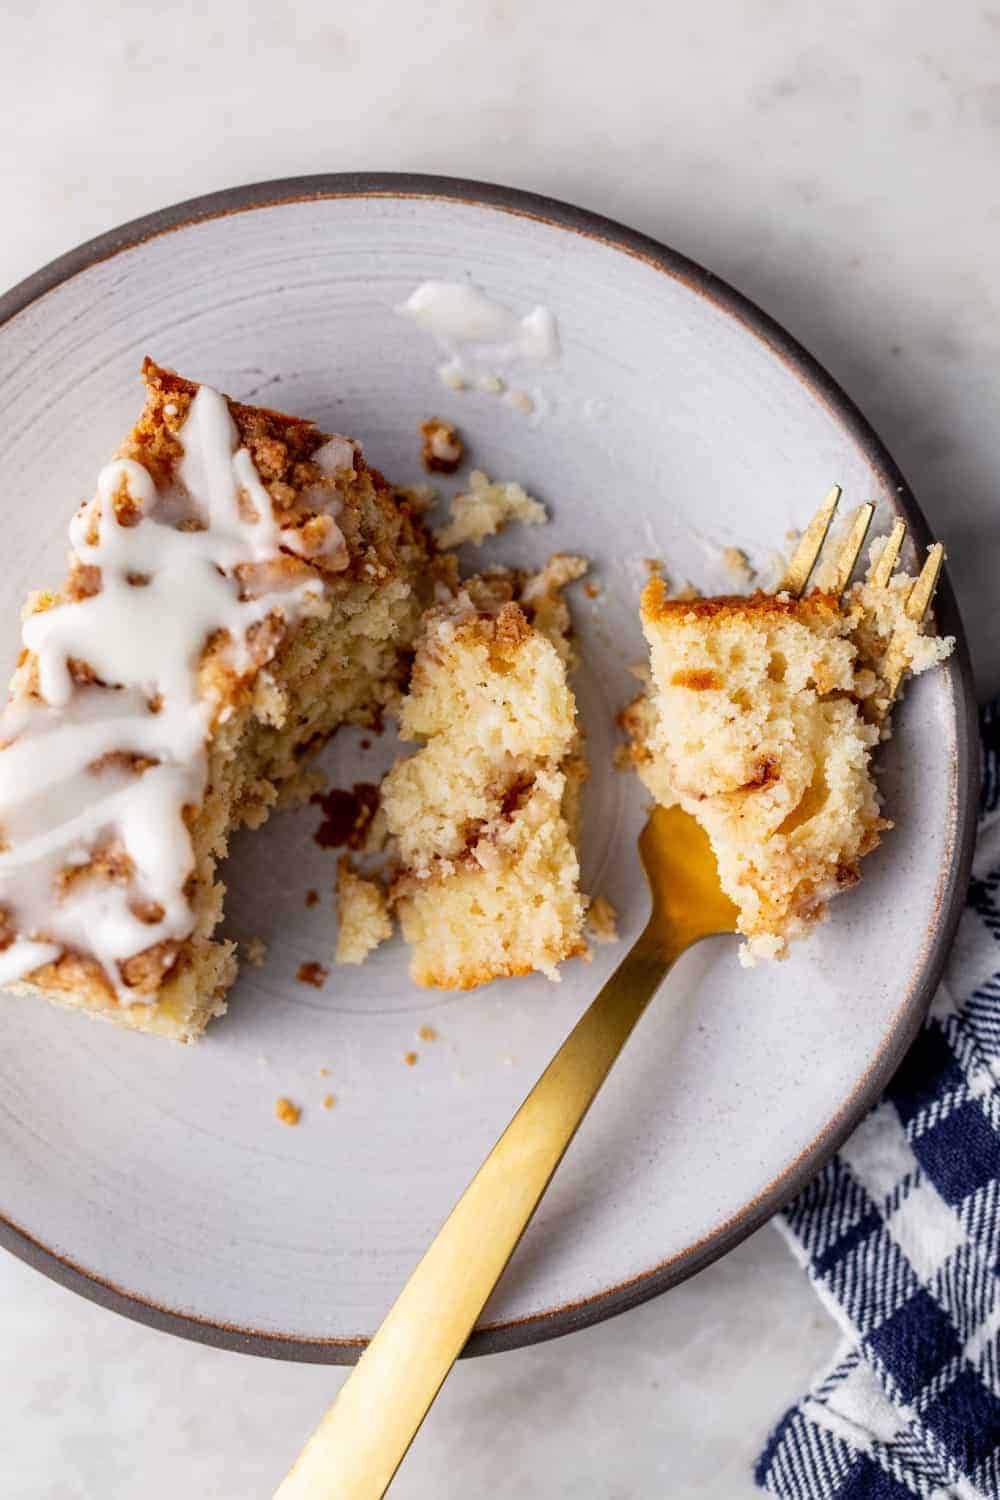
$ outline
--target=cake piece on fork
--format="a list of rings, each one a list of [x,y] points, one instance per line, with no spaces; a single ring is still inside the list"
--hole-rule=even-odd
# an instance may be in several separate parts
[[[865,507],[848,540],[848,567],[836,582],[818,573],[816,589],[801,594],[808,577],[778,592],[691,599],[670,598],[663,577],[653,577],[643,592],[640,616],[651,654],[651,688],[624,713],[633,763],[656,801],[665,806],[678,804],[706,829],[717,860],[721,885],[738,908],[742,963],[786,955],[788,942],[826,915],[828,899],[858,883],[860,860],[876,847],[891,824],[883,815],[872,764],[873,749],[889,732],[889,713],[902,675],[922,672],[947,657],[955,642],[923,633],[922,622],[943,552],[937,546],[925,569],[929,588],[903,572],[892,575],[905,528],[900,521],[889,539],[873,543],[866,579],[847,585],[873,507]]]
[[[420,618],[433,590],[433,547],[420,522],[347,438],[323,434],[309,421],[238,403],[145,361],[146,404],[137,424],[70,525],[70,569],[60,592],[35,594],[25,610],[22,651],[0,723],[0,984],[83,1009],[130,1027],[188,1042],[222,1011],[237,969],[235,943],[215,937],[225,891],[216,871],[235,827],[260,825],[282,796],[292,796],[305,759],[340,723],[375,723],[403,683]]]

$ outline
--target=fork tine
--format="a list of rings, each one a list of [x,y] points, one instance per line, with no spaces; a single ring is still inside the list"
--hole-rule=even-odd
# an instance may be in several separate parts
[[[795,596],[801,595],[805,589],[827,535],[841,495],[841,486],[834,485],[828,493],[823,503],[810,522],[778,588],[778,592],[786,591]]]
[[[884,549],[869,575],[868,581],[873,587],[886,588],[899,557],[900,552],[906,533],[906,523],[900,519],[896,519]]]
[[[875,510],[874,504],[867,503],[858,508],[846,537],[842,543],[831,570],[820,586],[839,597],[847,588],[868,532]]]
[[[905,607],[906,616],[919,623],[926,614],[936,589],[945,555],[942,543],[936,543],[930,549],[926,560],[909,593]],[[901,660],[896,635],[890,641],[886,653],[886,669],[884,673],[887,690],[886,712],[898,693],[905,668]],[[903,635],[902,627],[897,627],[898,635]]]
[[[926,560],[917,579],[914,584],[907,599],[906,612],[909,618],[918,622],[922,621],[929,607],[936,588],[945,556],[944,546],[940,543],[936,543],[930,549]]]

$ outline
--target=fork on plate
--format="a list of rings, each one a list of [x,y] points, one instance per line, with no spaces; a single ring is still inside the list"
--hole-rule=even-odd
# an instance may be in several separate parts
[[[655,809],[640,836],[639,852],[651,892],[652,910],[645,928],[540,1077],[435,1238],[276,1494],[274,1500],[380,1500],[509,1260],[588,1109],[646,1007],[680,954],[705,937],[736,932],[736,908],[720,888],[714,855],[705,832],[693,818],[675,807]],[[816,571],[840,497],[840,487],[833,487],[805,531],[778,590],[801,597]],[[841,597],[848,586],[876,509],[869,503],[856,512],[843,539],[820,564],[819,579],[824,591]],[[909,593],[905,608],[910,620],[922,621],[932,600],[944,558],[944,547],[935,543]],[[897,564],[906,528],[898,519],[869,575],[869,583],[886,588]],[[890,641],[885,658],[889,703],[897,693],[906,663]]]

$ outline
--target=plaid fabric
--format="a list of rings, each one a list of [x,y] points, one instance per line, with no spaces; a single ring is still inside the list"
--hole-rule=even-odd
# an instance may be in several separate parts
[[[784,1500],[973,1500],[1000,1494],[1000,708],[999,702],[982,713],[984,779],[980,831],[972,885],[945,981],[923,1030],[883,1099],[837,1155],[783,1215],[779,1226],[846,1337],[832,1368],[778,1424],[757,1464],[757,1483]]]

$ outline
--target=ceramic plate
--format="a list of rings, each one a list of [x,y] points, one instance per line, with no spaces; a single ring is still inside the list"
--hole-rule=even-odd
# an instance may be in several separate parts
[[[67,519],[137,412],[144,353],[248,400],[278,406],[361,438],[369,459],[402,482],[419,480],[417,422],[434,413],[456,420],[478,465],[497,478],[517,478],[551,507],[551,525],[509,534],[466,560],[539,562],[556,549],[586,553],[601,593],[575,601],[584,661],[577,688],[593,766],[585,810],[584,883],[620,911],[622,943],[565,966],[561,985],[529,978],[456,995],[416,990],[401,945],[385,946],[364,969],[333,972],[321,991],[295,980],[301,962],[330,959],[335,855],[316,844],[317,807],[280,816],[262,833],[238,838],[228,871],[230,931],[268,943],[265,966],[243,973],[224,1019],[190,1049],[124,1033],[28,999],[3,999],[0,1057],[0,1236],[8,1247],[71,1287],[142,1320],[232,1348],[318,1361],[353,1360],[463,1187],[550,1056],[645,921],[646,899],[634,847],[645,801],[632,777],[614,770],[615,714],[636,690],[626,667],[643,656],[636,606],[650,556],[704,588],[726,587],[719,549],[739,545],[763,565],[836,480],[850,503],[876,499],[883,524],[900,512],[922,546],[928,531],[902,478],[862,418],[810,358],[756,308],[676,253],[579,210],[505,190],[431,178],[324,177],[235,190],[159,213],[81,248],[12,291],[0,306],[3,669],[14,661],[17,611],[26,591],[59,578]],[[881,760],[881,781],[896,828],[866,866],[866,879],[787,963],[740,970],[732,939],[705,944],[687,956],[651,1008],[580,1133],[470,1345],[481,1351],[560,1334],[660,1292],[735,1244],[802,1185],[878,1093],[912,1036],[937,981],[965,887],[972,829],[973,711],[959,620],[946,583],[939,597],[939,626],[960,636],[951,664],[912,686]],[[556,314],[562,350],[556,362],[505,371],[536,403],[530,416],[487,392],[446,390],[432,338],[394,309],[426,278],[471,283],[519,314],[541,304]],[[324,762],[334,784],[374,779],[394,754],[392,743],[341,736]],[[304,1107],[296,1130],[275,1121],[279,1094]]]

